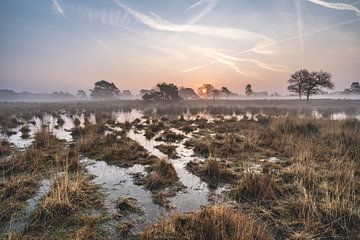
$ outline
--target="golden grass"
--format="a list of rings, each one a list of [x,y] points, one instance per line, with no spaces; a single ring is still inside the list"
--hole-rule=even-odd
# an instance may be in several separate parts
[[[236,211],[229,206],[221,205],[203,208],[200,212],[185,214],[181,214],[175,213],[168,218],[155,224],[144,231],[140,236],[140,240],[168,240],[172,239],[185,240],[231,240],[235,239],[248,240],[262,240],[271,239],[266,230],[245,214]]]
[[[209,184],[210,186],[215,187],[217,186],[219,182],[233,182],[237,177],[237,175],[232,171],[226,167],[224,163],[220,163],[219,161],[214,158],[209,158],[203,162],[199,163],[192,161],[188,162],[186,167],[189,171],[198,176],[203,180]]]
[[[60,222],[64,220],[72,214],[82,209],[84,209],[90,206],[95,207],[101,205],[101,199],[97,193],[98,187],[90,182],[89,176],[78,173],[74,175],[70,175],[66,171],[63,175],[55,180],[48,194],[42,199],[38,208],[37,208],[33,217],[33,224],[42,223]]]
[[[147,189],[152,190],[158,190],[173,185],[177,183],[179,179],[175,170],[173,166],[170,162],[165,159],[159,159],[152,165],[154,166],[149,167],[149,174],[144,178],[145,186]]]
[[[247,173],[242,176],[241,180],[234,184],[230,194],[234,199],[240,202],[245,200],[246,201],[267,202],[276,200],[277,196],[280,195],[280,189],[279,185],[270,175],[266,174],[257,174]]]

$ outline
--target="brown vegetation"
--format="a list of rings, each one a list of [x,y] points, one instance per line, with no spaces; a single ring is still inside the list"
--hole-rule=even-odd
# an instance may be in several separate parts
[[[168,240],[172,239],[185,240],[206,240],[210,239],[215,240],[231,240],[235,239],[250,240],[262,240],[271,239],[266,230],[244,213],[237,212],[230,207],[221,204],[220,206],[206,207],[199,212],[180,215],[182,214],[174,214],[168,218],[148,228],[140,236],[140,240]]]

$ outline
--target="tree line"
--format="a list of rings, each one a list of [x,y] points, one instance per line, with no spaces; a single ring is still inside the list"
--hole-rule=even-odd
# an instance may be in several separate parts
[[[142,89],[140,92],[142,99],[146,101],[163,102],[176,102],[185,99],[213,99],[233,96],[237,96],[237,94],[232,92],[226,87],[224,86],[218,89],[211,84],[203,84],[195,90],[188,87],[177,87],[176,84],[163,82],[157,84],[153,89]],[[306,69],[301,69],[290,75],[290,77],[287,81],[288,85],[287,89],[291,93],[298,95],[300,99],[304,98],[308,101],[312,95],[323,93],[324,89],[334,89],[334,84],[331,80],[331,73],[324,71],[309,71]],[[131,96],[131,92],[128,90],[120,91],[113,82],[111,83],[104,80],[94,83],[94,88],[90,90],[90,97],[95,98],[107,99],[108,98],[116,98],[120,96]],[[254,92],[250,83],[245,85],[244,92],[246,96],[268,96],[267,92]],[[352,82],[350,89],[345,89],[343,93],[360,94],[360,86],[359,82]],[[82,90],[78,90],[78,97],[87,98],[86,93]],[[271,96],[279,96],[276,92]]]

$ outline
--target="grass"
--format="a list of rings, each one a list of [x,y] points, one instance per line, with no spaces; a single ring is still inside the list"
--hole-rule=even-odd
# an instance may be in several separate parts
[[[32,219],[24,234],[27,236],[31,236],[51,238],[74,239],[105,239],[103,230],[99,227],[103,219],[101,213],[103,198],[98,186],[92,183],[90,176],[80,172],[76,173],[70,173],[65,171],[63,175],[54,179],[53,183],[49,192],[40,202],[32,217]]]
[[[109,126],[119,126],[123,129],[133,128],[146,131],[151,138],[163,130],[175,128],[192,131],[193,138],[187,141],[187,146],[194,149],[197,154],[207,158],[203,163],[191,162],[187,166],[189,171],[214,186],[223,181],[230,184],[230,195],[222,195],[221,202],[232,202],[236,209],[228,206],[205,206],[201,211],[185,214],[173,214],[168,218],[149,226],[139,237],[145,239],[354,239],[360,235],[359,179],[360,175],[360,124],[358,120],[335,121],[311,118],[311,111],[319,107],[324,107],[328,117],[335,111],[343,111],[338,106],[349,104],[353,113],[358,112],[358,101],[343,102],[339,103],[330,100],[310,101],[305,107],[295,101],[271,101],[264,103],[269,109],[249,101],[240,106],[238,101],[230,102],[214,101],[214,107],[209,107],[208,101],[184,102],[179,107],[167,106],[140,105],[148,114],[143,125],[138,119],[132,123],[120,124],[114,122],[111,116],[112,110],[123,107],[108,102],[73,105],[22,103],[16,109],[14,104],[5,103],[0,106],[0,121],[12,132],[11,126],[18,126],[20,122],[46,112],[60,114],[53,108],[63,107],[73,114],[96,112],[97,124],[93,125],[85,119],[85,128],[78,126],[74,143],[68,144],[57,139],[45,128],[35,136],[33,144],[22,151],[15,150],[7,140],[0,142],[0,168],[2,179],[0,186],[0,215],[4,222],[19,214],[24,207],[27,199],[32,197],[38,188],[40,178],[55,176],[50,192],[42,198],[33,216],[33,220],[23,234],[8,233],[5,237],[9,239],[29,239],[42,237],[46,239],[103,239],[107,237],[103,227],[104,216],[94,208],[102,203],[101,194],[79,163],[79,153],[125,167],[140,163],[148,164],[146,176],[141,179],[142,184],[151,192],[154,203],[168,209],[172,208],[169,197],[175,195],[181,184],[174,168],[168,160],[156,160],[136,142],[126,137],[126,131],[105,133]],[[247,111],[254,113],[263,112],[281,116],[277,118],[270,117],[248,120],[227,119],[220,117],[214,122],[199,118],[188,120],[171,114],[196,114],[203,112],[218,115],[233,113],[243,113]],[[246,164],[261,164],[260,174],[247,173],[245,168]],[[170,142],[176,141],[171,134],[161,137],[161,141]],[[258,160],[276,157],[283,161],[276,163]],[[131,226],[120,226],[126,236]],[[125,202],[125,209],[132,206],[131,201]],[[127,102],[128,107],[139,102]],[[303,118],[291,117],[304,114]],[[53,175],[62,171],[65,175]],[[12,120],[1,116],[12,116]],[[168,114],[164,119],[160,114]]]
[[[35,139],[33,143],[26,150],[22,152],[16,152],[15,154],[11,155],[9,159],[5,159],[1,161],[0,169],[3,175],[8,176],[25,172],[32,172],[38,174],[47,172],[52,169],[54,170],[67,165],[70,170],[73,171],[77,170],[80,166],[79,165],[79,156],[77,152],[70,146],[66,146],[49,133],[45,132],[46,133],[40,132],[35,135]]]
[[[157,141],[163,141],[167,143],[174,142],[179,142],[185,138],[185,136],[181,134],[177,134],[172,131],[168,130],[167,130],[163,132],[156,138],[154,139]]]
[[[229,206],[219,205],[220,206],[206,207],[199,212],[186,214],[179,214],[175,213],[168,218],[155,224],[144,231],[140,236],[140,240],[168,240],[172,239],[185,240],[206,240],[210,239],[215,240],[230,240],[234,239],[251,240],[262,240],[271,239],[270,235],[266,232],[265,228],[257,224],[255,221],[245,214],[236,211]]]
[[[8,221],[13,218],[19,215],[25,204],[25,201],[31,197],[35,194],[39,186],[38,181],[38,177],[34,175],[16,175],[10,177],[7,181],[0,184],[0,222]]]
[[[141,208],[138,206],[137,199],[127,196],[123,197],[119,197],[116,201],[115,203],[116,207],[120,212],[121,213],[132,213],[141,212]]]
[[[0,141],[0,157],[8,156],[12,152],[11,145],[8,140],[4,139]]]
[[[158,159],[153,165],[148,168],[149,173],[144,179],[144,184],[147,189],[155,191],[158,190],[177,184],[179,179],[175,170],[172,164],[166,160],[164,159]]]
[[[137,163],[142,164],[149,164],[153,162],[153,158],[149,155],[145,148],[135,141],[125,136],[124,134],[112,133],[105,135],[98,134],[93,130],[91,130],[86,132],[85,136],[81,139],[80,146],[80,152],[88,156],[99,160],[103,160],[109,163],[124,167],[129,167]]]
[[[268,174],[255,174],[249,173],[242,176],[241,180],[234,184],[231,190],[230,195],[236,200],[240,202],[246,200],[246,201],[263,202],[267,202],[276,200],[278,195],[280,194],[279,184]]]
[[[198,176],[204,181],[208,183],[211,187],[215,187],[217,186],[219,182],[230,182],[234,181],[237,177],[237,175],[232,171],[227,168],[224,163],[221,163],[217,160],[213,158],[209,158],[202,163],[191,161],[187,163],[186,167],[189,171]]]
[[[179,158],[179,156],[177,154],[176,150],[177,146],[166,144],[159,144],[161,145],[156,145],[155,148],[159,149],[159,151],[171,158],[174,159]]]
[[[39,207],[36,211],[33,217],[33,224],[41,223],[45,223],[58,222],[64,220],[73,213],[79,210],[79,209],[83,209],[89,206],[89,204],[95,204],[92,206],[99,206],[101,203],[97,195],[95,195],[97,187],[90,182],[89,176],[77,174],[73,176],[66,173],[64,175],[56,179],[55,180],[51,189],[47,196],[42,200]]]

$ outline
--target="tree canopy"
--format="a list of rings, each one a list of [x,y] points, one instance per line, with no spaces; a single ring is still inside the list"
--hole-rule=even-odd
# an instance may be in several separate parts
[[[247,84],[245,88],[245,95],[248,96],[252,95],[253,92],[251,84]]]
[[[90,96],[94,98],[104,98],[104,99],[108,98],[112,98],[117,97],[120,93],[119,89],[118,89],[114,83],[110,83],[104,80],[100,80],[95,83],[94,89],[89,90],[91,91],[91,92]]]
[[[322,71],[314,71],[310,72],[305,69],[301,69],[290,76],[288,88],[289,91],[298,94],[301,100],[302,95],[306,96],[307,101],[311,95],[313,95],[321,93],[323,88],[333,89],[334,85],[331,81],[331,77],[330,73]]]
[[[200,97],[196,94],[196,92],[191,88],[185,87],[181,87],[179,90],[179,95],[184,99],[196,99]]]
[[[199,87],[198,87],[197,91],[199,96],[203,98],[209,98],[213,96],[213,92],[215,89],[213,85],[209,84],[204,84]]]
[[[143,91],[144,93],[145,94],[141,97],[145,100],[150,101],[155,101],[172,102],[176,102],[182,100],[181,96],[179,95],[179,91],[177,86],[171,83],[166,83],[165,82],[157,84],[156,89],[153,89],[147,92]]]

